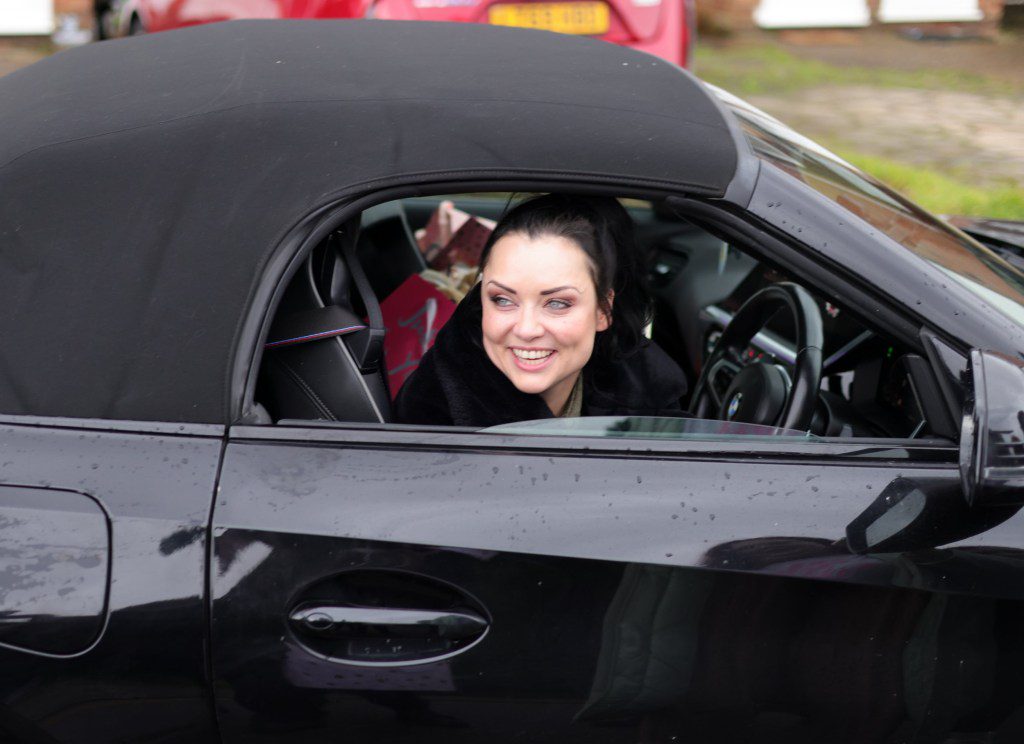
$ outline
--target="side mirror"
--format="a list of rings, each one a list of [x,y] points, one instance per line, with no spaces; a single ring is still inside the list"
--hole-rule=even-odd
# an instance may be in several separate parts
[[[973,395],[967,399],[961,430],[960,447],[960,470],[963,492],[969,506],[973,508],[996,506],[1024,506],[1024,363],[1007,356],[989,351],[972,350],[971,355],[971,375],[973,379]]]
[[[959,455],[960,467],[959,484],[955,476],[934,478],[898,477],[886,486],[873,503],[846,527],[846,542],[849,549],[857,554],[911,551],[936,547],[979,534],[1011,518],[1024,506],[1024,363],[995,352],[973,350],[970,371],[973,381],[973,395],[968,396],[962,423]]]
[[[1021,506],[974,509],[962,498],[960,485],[955,477],[922,478],[918,477],[897,477],[885,487],[876,499],[846,527],[846,544],[851,552],[859,554],[874,553],[907,552],[933,548],[980,534],[1006,521],[1017,513]]]

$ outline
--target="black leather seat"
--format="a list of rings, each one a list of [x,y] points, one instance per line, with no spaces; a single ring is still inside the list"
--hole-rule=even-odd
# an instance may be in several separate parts
[[[298,419],[383,423],[390,420],[390,399],[383,353],[384,327],[377,299],[355,254],[355,240],[359,223],[349,223],[316,248],[289,285],[278,309],[264,353],[259,398],[275,420]]]

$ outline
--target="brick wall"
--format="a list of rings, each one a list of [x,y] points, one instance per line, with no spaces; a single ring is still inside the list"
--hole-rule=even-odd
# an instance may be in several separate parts
[[[998,24],[1002,19],[1004,8],[1004,0],[979,0],[979,6],[984,14],[986,22],[992,22]]]
[[[91,14],[92,10],[92,0],[54,0],[54,9],[56,14],[68,13],[83,14]]]
[[[71,14],[79,16],[79,23],[86,28],[91,28],[93,23],[93,0],[54,0],[54,13],[59,19],[60,15]]]
[[[703,23],[727,30],[740,30],[754,27],[753,14],[761,0],[696,0],[698,16]]]

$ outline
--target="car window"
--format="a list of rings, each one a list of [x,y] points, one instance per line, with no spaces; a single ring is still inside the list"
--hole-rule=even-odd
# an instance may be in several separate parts
[[[646,334],[686,377],[678,405],[640,406],[629,415],[588,415],[565,418],[542,418],[543,412],[497,426],[457,420],[450,424],[483,434],[682,441],[811,441],[822,438],[916,439],[937,436],[920,390],[929,382],[911,378],[921,367],[922,359],[880,330],[867,328],[851,310],[807,287],[823,321],[824,343],[818,406],[806,430],[797,431],[728,420],[741,403],[765,399],[754,389],[736,396],[731,383],[751,365],[767,365],[788,381],[798,377],[794,319],[783,313],[767,319],[747,347],[731,349],[717,362],[709,385],[717,400],[714,411],[689,419],[700,374],[724,329],[749,298],[773,285],[795,281],[742,246],[730,245],[663,205],[636,199],[622,199],[634,225],[654,305],[654,322]],[[475,281],[481,243],[511,202],[509,193],[406,198],[365,210],[352,252],[344,257],[337,234],[316,249],[286,291],[264,355],[256,396],[274,421],[322,420],[349,424],[434,426],[440,422],[395,417],[395,399]],[[384,337],[376,359],[366,356],[372,312],[362,296],[367,288],[377,306]],[[343,306],[345,313],[327,313],[324,328],[292,327],[288,318],[307,318],[319,303]],[[347,278],[354,259],[365,275],[362,289]]]
[[[936,265],[949,276],[986,301],[992,301],[1006,313],[1019,322],[1024,316],[1024,274],[989,249],[947,223],[930,214],[814,142],[797,133],[769,115],[719,89],[712,89],[736,116],[750,144],[757,155],[832,200],[924,259]]]

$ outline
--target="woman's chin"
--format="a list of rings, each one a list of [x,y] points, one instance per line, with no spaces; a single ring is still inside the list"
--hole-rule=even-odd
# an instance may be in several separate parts
[[[517,372],[510,378],[513,384],[520,392],[538,395],[544,392],[550,388],[552,383],[547,374],[543,376],[527,373]]]

